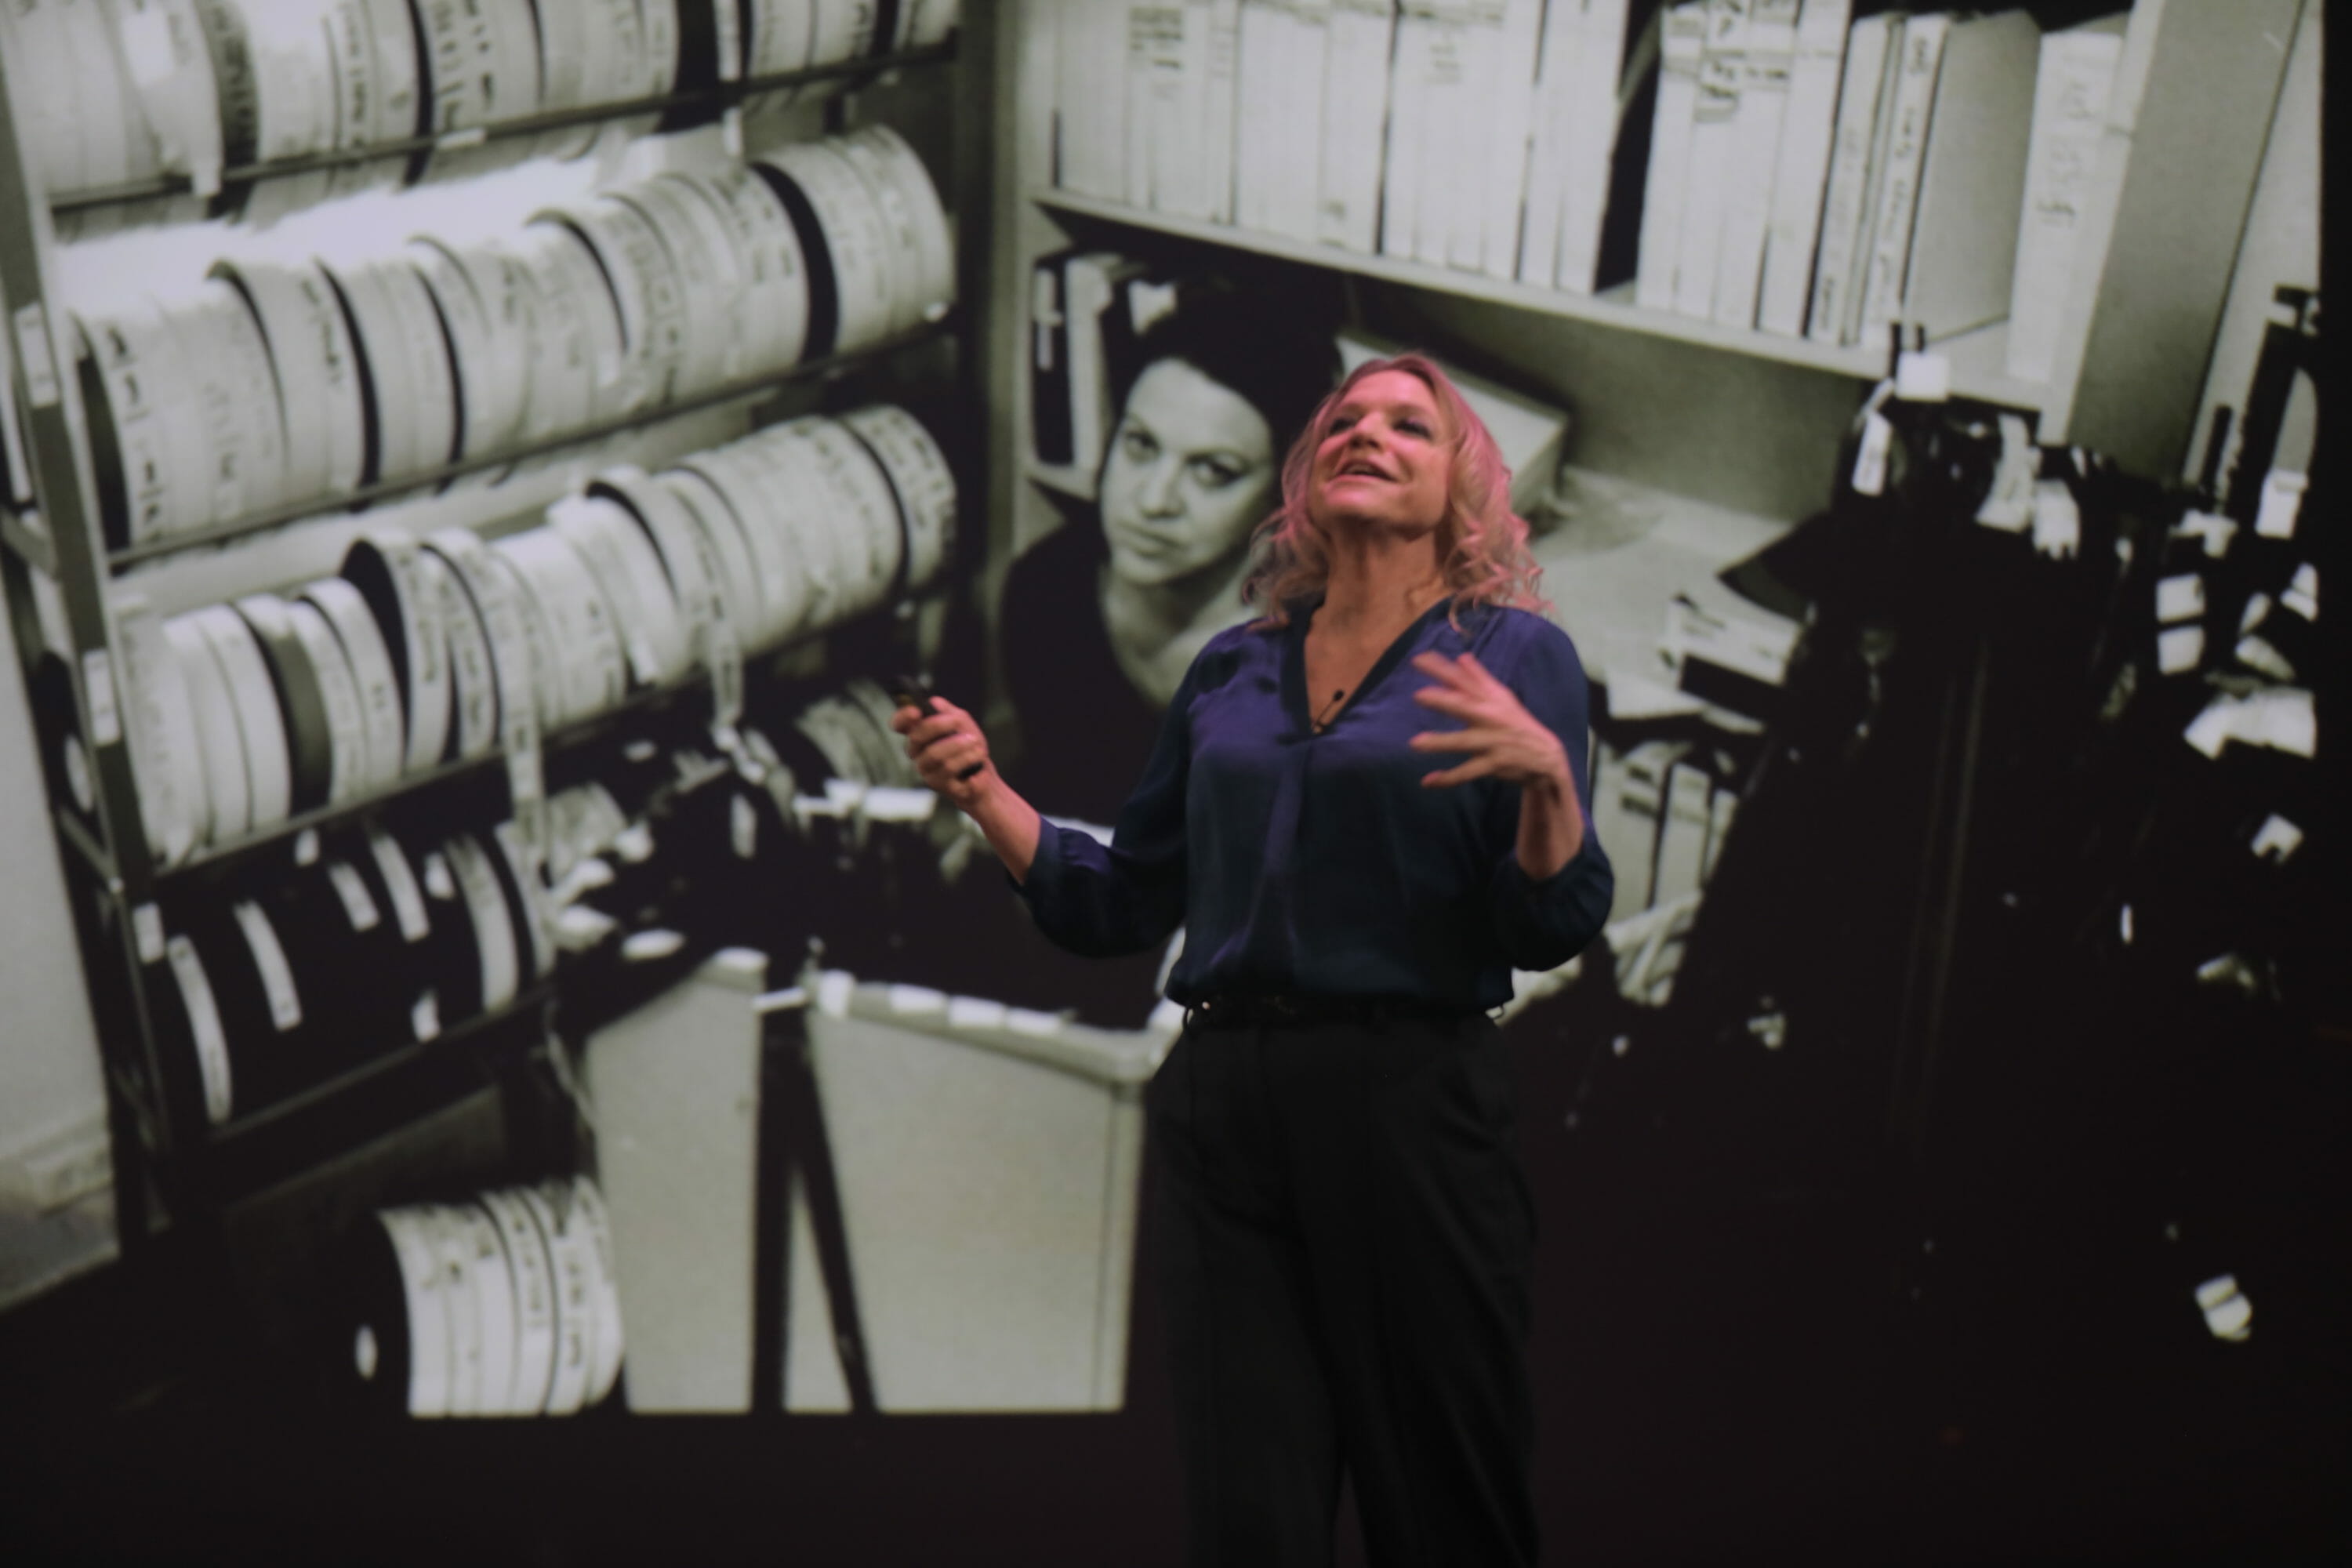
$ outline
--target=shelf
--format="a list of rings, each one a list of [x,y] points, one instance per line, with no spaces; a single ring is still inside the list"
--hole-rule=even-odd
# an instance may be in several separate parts
[[[541,980],[524,988],[506,1005],[465,1019],[427,1040],[389,1049],[353,1066],[350,1070],[211,1129],[205,1141],[215,1146],[243,1140],[266,1128],[296,1116],[322,1102],[390,1073],[426,1055],[445,1052],[514,1016],[542,1008],[554,994],[553,982]]]
[[[950,315],[870,345],[705,390],[662,405],[397,479],[336,495],[313,497],[258,512],[230,523],[147,541],[108,552],[109,567],[117,572],[146,561],[215,546],[309,519],[358,510],[374,500],[428,493],[460,477],[507,467],[694,413],[796,382],[830,376],[949,335],[956,319]]]
[[[800,85],[950,62],[956,54],[953,41],[937,47],[804,68],[681,92],[561,110],[432,136],[420,136],[279,160],[230,166],[221,173],[223,188],[436,150],[455,150],[488,142],[638,117],[680,108],[739,106],[747,100]],[[186,175],[166,175],[155,179],[52,194],[51,211],[61,212],[194,193]]]
[[[54,541],[38,513],[30,511],[20,513],[0,510],[0,542],[21,559],[50,577],[57,576],[57,560]]]
[[[405,776],[364,797],[322,805],[266,828],[219,844],[202,847],[177,866],[157,868],[160,884],[180,880],[277,844],[287,842],[303,832],[380,809],[392,801],[453,780],[474,775],[488,776],[504,770],[508,755],[501,749],[478,757],[445,763],[426,771]],[[550,755],[588,744],[623,721],[663,710],[709,687],[708,673],[698,670],[685,678],[632,692],[614,706],[548,732],[542,739],[543,753]],[[793,633],[779,642],[744,652],[745,665],[770,658],[856,623],[856,618]],[[931,585],[903,594],[887,605],[867,612],[867,616],[905,614],[909,607],[953,592],[955,579],[945,571]],[[102,877],[110,875],[104,851],[71,815],[58,812],[59,826]]]
[[[230,1202],[257,1194],[320,1162],[322,1143],[339,1150],[358,1147],[492,1083],[498,1067],[538,1045],[544,1037],[555,982],[541,979],[526,985],[508,1005],[458,1022],[428,1041],[387,1048],[329,1079],[206,1131],[185,1152],[194,1186],[213,1202]],[[321,1137],[321,1117],[332,1123],[331,1135]]]
[[[1873,382],[1885,376],[1887,358],[1882,350],[1827,345],[1633,305],[1630,282],[1590,296],[1198,220],[1176,217],[1080,195],[1052,186],[1031,186],[1027,198],[1041,207],[1075,217],[1110,223],[1458,297],[1485,300],[1517,309]],[[2006,374],[2006,323],[1998,323],[1931,345],[1951,362],[1954,395],[2039,413],[2052,400],[2051,387],[2013,379]]]
[[[269,826],[219,844],[203,847],[176,866],[158,868],[158,881],[167,883],[295,837],[304,832],[378,809],[397,799],[451,780],[478,774],[486,776],[503,770],[508,757],[503,750],[444,763],[403,778],[368,795],[317,807]],[[633,692],[613,707],[550,732],[541,742],[546,752],[567,750],[585,742],[621,720],[665,707],[674,699],[708,687],[708,676],[698,675]],[[78,829],[79,824],[61,815],[60,821]],[[795,637],[778,647],[788,647],[801,638]]]

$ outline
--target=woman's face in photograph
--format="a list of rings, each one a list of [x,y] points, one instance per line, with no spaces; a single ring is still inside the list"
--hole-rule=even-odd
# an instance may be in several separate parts
[[[1250,531],[1272,508],[1276,478],[1272,436],[1263,416],[1243,397],[1181,360],[1163,360],[1148,367],[1135,383],[1111,439],[1099,489],[1099,507],[1114,574],[1147,587],[1172,583],[1223,564],[1245,546]]]

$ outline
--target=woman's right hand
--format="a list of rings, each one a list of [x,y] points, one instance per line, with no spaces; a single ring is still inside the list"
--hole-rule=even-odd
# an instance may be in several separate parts
[[[901,705],[891,714],[891,728],[905,738],[908,753],[924,784],[959,808],[969,812],[977,805],[993,781],[988,742],[969,712],[934,695],[929,715],[911,706]]]

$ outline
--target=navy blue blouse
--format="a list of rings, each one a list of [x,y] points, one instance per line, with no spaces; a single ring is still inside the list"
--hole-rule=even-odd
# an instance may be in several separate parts
[[[1167,994],[1181,1005],[1232,992],[1393,997],[1491,1009],[1511,997],[1510,969],[1550,970],[1580,952],[1607,920],[1613,871],[1590,824],[1587,682],[1570,637],[1551,622],[1522,610],[1465,606],[1457,632],[1443,599],[1398,637],[1323,732],[1314,731],[1305,684],[1304,636],[1319,600],[1307,601],[1281,628],[1234,627],[1213,637],[1192,663],[1166,713],[1155,749],[1107,847],[1085,833],[1045,823],[1023,894],[1041,931],[1080,955],[1124,954],[1162,943],[1181,922],[1187,935]],[[1405,662],[1423,652],[1472,653],[1563,742],[1588,825],[1580,852],[1550,878],[1530,879],[1516,858],[1520,789],[1487,778],[1448,788],[1425,788],[1422,776],[1465,760],[1460,753],[1414,752],[1408,737],[1459,724],[1412,699],[1428,679]]]

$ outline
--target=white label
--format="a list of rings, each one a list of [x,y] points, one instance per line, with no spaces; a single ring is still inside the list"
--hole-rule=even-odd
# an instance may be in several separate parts
[[[2207,558],[2219,559],[2225,555],[2229,545],[2237,531],[2237,524],[2226,516],[2191,510],[2171,531],[2177,536],[2200,538]]]
[[[1015,1007],[1007,1009],[1003,1025],[1013,1032],[1043,1037],[1058,1034],[1065,1027],[1065,1020],[1058,1015]]]
[[[2296,673],[2293,666],[2265,639],[2258,636],[2247,636],[2240,639],[2235,649],[2236,658],[2248,667],[2274,680],[2293,680]]]
[[[2185,740],[2208,758],[2218,758],[2228,741],[2234,738],[2237,701],[2226,695],[2214,699],[2183,731]]]
[[[273,928],[257,904],[246,900],[234,905],[233,912],[243,932],[265,986],[274,1027],[281,1033],[299,1026],[303,1017],[291,971]]]
[[[2032,509],[2032,541],[2035,551],[2045,555],[2072,557],[2079,551],[2080,534],[2079,512],[2071,489],[2063,479],[2039,480],[2035,487]]]
[[[226,1120],[232,1108],[232,1081],[226,1041],[208,979],[187,937],[173,936],[167,945],[167,955],[181,990],[184,1009],[189,1018],[205,1091],[207,1118],[215,1125]]]
[[[2295,824],[2274,813],[2266,818],[2252,840],[2252,852],[2259,858],[2282,864],[2294,854],[2303,841],[2304,834]]]
[[[317,863],[320,855],[320,842],[317,829],[304,829],[294,840],[293,857],[297,866],[306,868]]]
[[[1895,396],[1910,402],[1943,402],[1950,397],[1951,379],[1949,362],[1939,353],[1906,351],[1898,355],[1895,380]]]
[[[442,1030],[437,1009],[437,994],[428,988],[418,998],[412,1007],[411,1019],[413,1037],[418,1044],[427,1043],[437,1037]]]
[[[412,943],[424,940],[430,929],[421,893],[406,858],[394,840],[380,832],[370,833],[371,849],[393,900],[396,920],[404,942]]]
[[[2160,579],[2157,585],[2156,600],[2158,619],[2163,624],[2203,616],[2206,607],[2201,575],[2190,574]]]
[[[2315,754],[2315,715],[2311,690],[2299,688],[2274,687],[2257,691],[2245,700],[2242,710],[2246,720],[2236,731],[2241,739],[2307,758]]]
[[[362,878],[350,864],[340,860],[329,865],[326,872],[341,900],[352,930],[362,932],[373,930],[380,924],[380,913]]]
[[[34,408],[46,408],[58,403],[60,392],[44,309],[38,300],[17,309],[14,318],[19,361],[24,372],[27,395]]]
[[[1892,424],[1874,409],[1867,417],[1857,452],[1852,477],[1853,489],[1859,494],[1874,497],[1882,493],[1893,436]]]
[[[894,984],[887,988],[887,998],[889,1010],[898,1014],[940,1012],[946,1008],[948,1002],[946,994],[935,989],[917,985]]]
[[[2307,620],[2315,622],[2318,609],[2316,598],[2319,583],[2315,567],[2306,562],[2299,567],[2280,602],[2287,609]]]
[[[2294,531],[2301,500],[2307,484],[2306,475],[2273,468],[2266,475],[2262,490],[2255,527],[2256,532],[2263,537],[2284,539],[2292,537]]]
[[[457,897],[457,884],[446,861],[438,851],[427,854],[425,863],[424,887],[434,898],[445,900]]]
[[[667,958],[682,949],[686,940],[680,932],[664,928],[654,928],[634,932],[623,942],[621,950],[623,958],[630,963],[649,962]]]
[[[741,112],[740,107],[730,106],[723,112],[721,123],[721,137],[723,149],[729,157],[739,160],[742,158],[744,143],[741,124]],[[722,5],[716,8],[723,13],[728,8]]]
[[[581,952],[592,949],[618,929],[618,921],[586,905],[573,905],[562,910],[555,922],[555,940],[565,952]]]
[[[1974,521],[2004,531],[2021,531],[2030,521],[2038,456],[2024,420],[2017,415],[2005,413],[1999,416],[2002,448],[1996,473]]]
[[[2160,670],[2166,674],[2177,674],[2195,668],[2202,658],[2204,645],[2204,633],[2200,626],[2191,625],[2173,628],[2160,633],[2158,641]]]
[[[89,709],[90,740],[94,746],[116,744],[122,737],[109,650],[103,647],[88,650],[82,657],[84,684]]]
[[[741,46],[740,13],[735,5],[719,4],[711,7],[716,27],[719,79],[726,81],[739,80],[741,76]],[[739,149],[730,147],[730,156],[740,156]]]
[[[142,963],[152,963],[165,957],[165,935],[158,907],[151,902],[139,904],[131,913],[137,950]]]
[[[950,999],[948,1005],[948,1023],[952,1029],[1003,1027],[1008,1009],[1004,1004],[987,999],[958,996]]]
[[[830,1016],[846,1016],[855,986],[855,977],[844,971],[829,970],[820,974],[816,993],[817,1004],[820,1011]]]
[[[744,797],[737,795],[730,798],[730,806],[731,844],[738,858],[750,859],[755,858],[757,847],[758,819],[756,812]]]
[[[486,1012],[504,1007],[514,998],[519,982],[519,958],[508,905],[487,855],[474,839],[463,836],[450,841],[447,864],[456,873],[471,913],[481,967],[483,1007]]]

